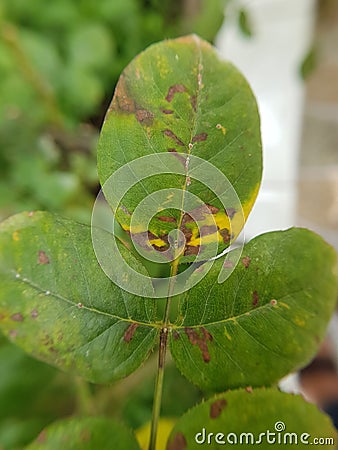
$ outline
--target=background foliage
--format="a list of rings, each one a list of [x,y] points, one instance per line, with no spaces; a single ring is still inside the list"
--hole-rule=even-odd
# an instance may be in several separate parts
[[[78,0],[54,0],[48,4],[43,0],[2,0],[0,7],[0,219],[23,210],[46,209],[85,222],[89,221],[93,199],[98,187],[96,168],[96,141],[103,117],[121,71],[135,55],[151,43],[166,38],[194,32],[211,41],[222,23],[225,0],[188,1],[184,0]],[[135,428],[150,418],[154,381],[152,377],[154,361],[150,361],[141,371],[112,388],[88,386],[54,369],[34,360],[1,338],[0,345],[0,448],[6,450],[19,448],[36,436],[44,426],[56,419],[76,412],[80,414],[99,413],[117,416]],[[164,407],[169,415],[179,415],[200,399],[200,393],[172,369],[167,372],[164,400]],[[174,401],[173,388],[181,398],[180,404]],[[87,400],[94,393],[95,405]]]
[[[97,181],[94,152],[99,128],[120,72],[136,54],[153,42],[191,32],[195,32],[209,40],[213,39],[222,22],[225,0],[188,1],[184,0],[104,0],[97,2],[90,0],[56,0],[46,6],[44,0],[3,0],[0,6],[1,39],[0,44],[0,147],[0,216],[4,218],[13,213],[29,209],[46,209],[85,221],[89,220],[92,198],[97,189]]]

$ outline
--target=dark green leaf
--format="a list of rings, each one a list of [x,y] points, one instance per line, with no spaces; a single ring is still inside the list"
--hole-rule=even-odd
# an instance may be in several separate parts
[[[213,398],[197,406],[184,415],[176,424],[168,441],[167,450],[196,450],[205,446],[209,449],[219,449],[226,445],[252,448],[256,445],[264,449],[268,449],[274,445],[285,449],[302,448],[315,443],[315,438],[331,439],[321,444],[321,448],[333,448],[336,437],[336,432],[329,418],[318,410],[316,406],[306,403],[302,397],[282,393],[274,389],[261,389],[251,390],[242,390],[230,391]]]
[[[58,422],[54,424],[42,431],[36,441],[25,448],[28,450],[80,450],[111,450],[115,448],[119,450],[141,450],[134,436],[125,427],[106,418],[93,417],[91,418],[81,418],[83,419],[74,418]]]
[[[0,231],[0,276],[2,287],[0,294],[0,327],[11,340],[32,355],[65,370],[72,370],[93,382],[103,383],[124,377],[136,369],[144,360],[154,345],[159,329],[155,323],[155,310],[153,301],[131,295],[119,288],[107,278],[97,262],[92,246],[89,227],[46,213],[19,213],[1,224]],[[121,248],[127,261],[144,274],[144,268],[127,252]]]
[[[181,320],[174,326],[170,344],[173,357],[182,373],[201,388],[219,391],[231,388],[250,385],[255,386],[270,385],[288,373],[305,365],[313,356],[323,337],[329,319],[335,307],[337,291],[336,252],[317,235],[308,230],[295,228],[284,231],[266,233],[254,239],[244,247],[239,264],[229,278],[222,284],[218,284],[218,276],[224,262],[223,258],[219,259],[201,282],[186,293],[181,305]],[[229,261],[241,250],[234,250],[231,254]]]

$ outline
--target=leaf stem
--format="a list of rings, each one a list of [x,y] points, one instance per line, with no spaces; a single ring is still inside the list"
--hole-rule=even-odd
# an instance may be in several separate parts
[[[163,391],[164,371],[167,347],[168,330],[170,309],[172,295],[174,290],[175,278],[177,274],[179,263],[179,257],[172,262],[171,269],[170,280],[164,316],[163,325],[160,334],[160,338],[159,353],[157,374],[156,378],[154,396],[150,440],[148,450],[156,450],[156,444],[158,428],[158,422],[159,422],[162,399]]]
[[[96,411],[94,406],[93,399],[88,382],[87,382],[78,376],[74,377],[74,382],[76,391],[77,403],[77,413],[81,415],[86,416],[95,415]]]

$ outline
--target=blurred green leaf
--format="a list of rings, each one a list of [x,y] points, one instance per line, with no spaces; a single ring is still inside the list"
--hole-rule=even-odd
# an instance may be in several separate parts
[[[28,450],[106,450],[111,450],[115,448],[119,450],[141,450],[133,434],[124,426],[109,419],[96,417],[89,418],[73,418],[55,423],[46,429],[39,435],[38,439],[26,448]]]
[[[275,389],[242,390],[228,391],[196,406],[179,419],[173,429],[168,441],[167,450],[174,450],[178,449],[191,450],[206,447],[213,450],[223,448],[226,444],[243,448],[253,448],[255,443],[263,449],[268,449],[273,446],[281,446],[286,449],[301,448],[306,448],[314,442],[314,438],[331,438],[335,440],[337,436],[335,429],[328,416],[319,411],[316,406],[308,403],[300,396],[296,396],[280,392]],[[309,444],[301,442],[301,436],[305,436]],[[333,448],[332,444],[322,445],[321,448]]]

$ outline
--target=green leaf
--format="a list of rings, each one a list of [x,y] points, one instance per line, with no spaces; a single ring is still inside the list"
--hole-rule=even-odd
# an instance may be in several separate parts
[[[134,436],[122,425],[106,418],[94,417],[89,418],[73,418],[58,422],[53,424],[40,433],[39,438],[25,449],[30,450],[37,450],[41,449],[46,450],[99,450],[110,450],[114,448],[121,450],[141,450]]]
[[[251,209],[259,189],[262,167],[259,117],[255,99],[245,79],[230,63],[222,61],[214,48],[197,36],[193,35],[173,40],[169,40],[153,45],[134,59],[122,73],[111,105],[106,116],[99,143],[98,154],[98,169],[102,186],[115,171],[131,161],[146,155],[154,155],[162,154],[171,157],[185,172],[179,175],[163,173],[149,177],[131,188],[122,200],[120,207],[115,209],[117,219],[125,230],[131,231],[131,216],[144,197],[166,188],[179,189],[182,194],[189,193],[196,195],[209,209],[194,221],[186,220],[189,216],[173,208],[166,207],[168,196],[158,203],[158,210],[149,224],[144,225],[141,230],[132,230],[133,234],[150,231],[153,239],[150,243],[156,248],[168,249],[168,233],[179,226],[187,241],[183,262],[196,253],[201,245],[208,246],[210,242],[219,242],[219,251],[229,244],[230,234],[235,238],[243,225],[241,205],[246,219]],[[209,188],[199,180],[194,178],[187,157],[192,155],[201,158],[214,166],[227,177],[239,196],[238,206],[230,203],[226,208]],[[204,241],[196,225],[209,227],[211,218],[214,222],[213,230],[206,232]],[[113,205],[111,186],[103,188],[109,204]],[[144,169],[146,175],[148,163]],[[221,183],[226,188],[224,179]]]
[[[306,403],[302,397],[286,394],[274,389],[258,389],[254,390],[241,390],[231,391],[217,396],[197,406],[184,415],[176,424],[168,441],[167,450],[195,450],[205,446],[209,449],[218,449],[226,445],[252,448],[255,444],[267,449],[274,445],[280,446],[286,449],[297,448],[309,448],[305,445],[314,444],[316,438],[331,439],[321,446],[321,448],[333,448],[333,443],[337,436],[334,428],[329,418],[318,410],[316,406]]]
[[[239,10],[238,15],[238,22],[239,28],[243,35],[248,38],[253,37],[254,33],[252,28],[251,19],[247,10],[243,8]]]
[[[288,373],[305,365],[313,356],[323,338],[328,321],[335,307],[337,291],[336,252],[317,235],[309,230],[295,228],[290,230],[267,233],[255,238],[244,247],[239,263],[230,276],[223,284],[218,283],[218,276],[224,262],[223,258],[218,259],[209,272],[200,283],[186,293],[181,305],[181,318],[174,327],[170,340],[171,349],[175,362],[183,374],[201,388],[217,391],[248,385],[255,386],[271,385]],[[236,249],[230,255],[223,270],[231,270],[231,261],[236,259],[240,250]]]
[[[98,263],[93,250],[90,235],[90,228],[48,213],[21,213],[3,222],[0,227],[0,278],[2,286],[0,293],[0,328],[13,342],[35,357],[65,370],[76,372],[92,382],[106,383],[126,376],[136,369],[145,359],[155,343],[158,333],[158,328],[155,322],[155,310],[153,301],[131,295],[119,288],[107,278]],[[146,273],[134,257],[121,247],[125,259],[140,272]]]

